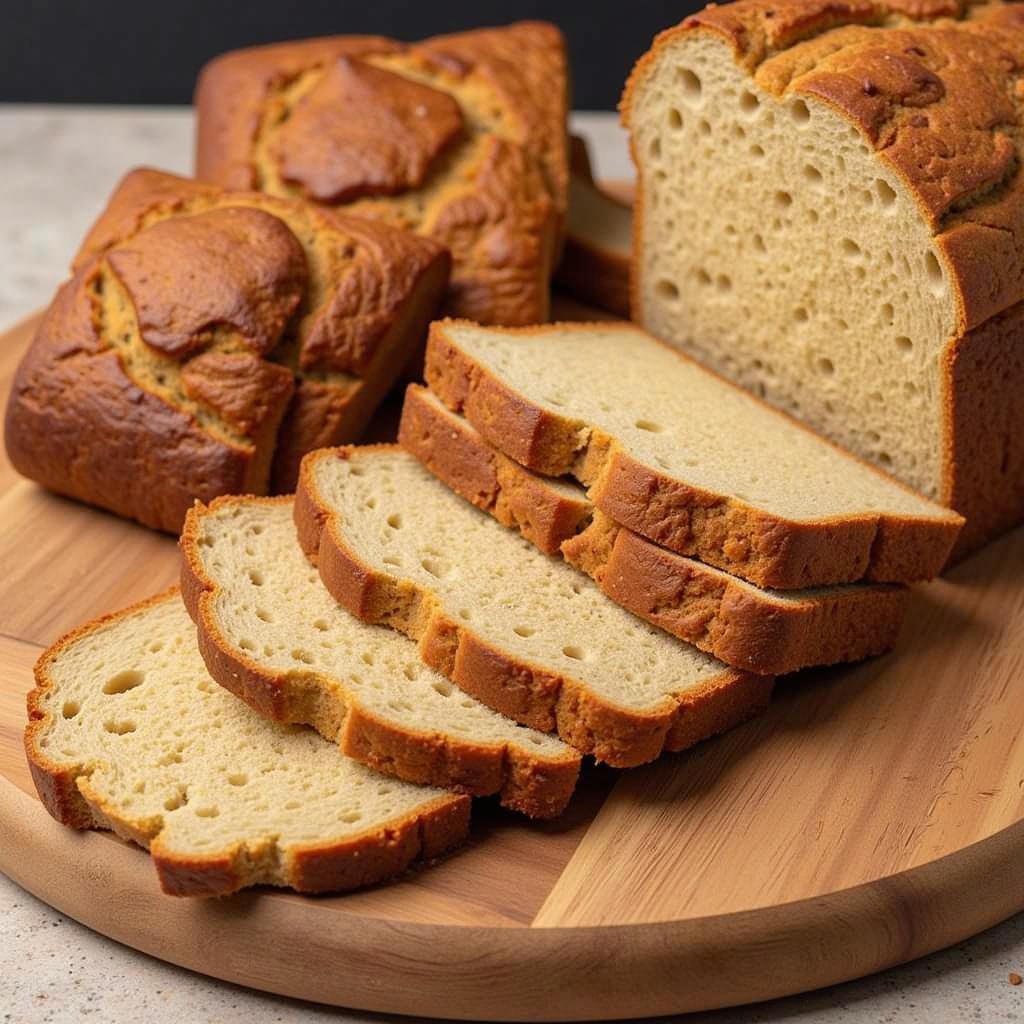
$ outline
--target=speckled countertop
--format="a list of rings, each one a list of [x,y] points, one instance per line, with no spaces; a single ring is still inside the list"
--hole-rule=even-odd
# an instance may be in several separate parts
[[[145,164],[186,173],[190,162],[192,126],[189,111],[170,109],[0,106],[0,326],[12,323],[48,302],[78,243],[120,175],[131,166]],[[109,941],[45,906],[0,875],[0,1020],[14,1024],[94,1020],[119,1024],[138,1021],[247,1022],[379,1021],[392,1018],[344,1012],[256,993],[176,968]],[[968,942],[912,964],[864,980],[763,1005],[688,1017],[687,1024],[731,1024],[790,1021],[836,1024],[940,1024],[964,1021],[1024,1021],[1024,986],[1009,985],[1010,972],[1024,973],[1024,914]],[[577,116],[577,127],[590,136],[600,177],[627,177],[631,170],[614,114]]]

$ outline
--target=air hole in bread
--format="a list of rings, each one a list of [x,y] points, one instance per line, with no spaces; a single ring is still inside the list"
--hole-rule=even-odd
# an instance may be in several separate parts
[[[752,156],[757,159],[762,159],[765,155],[765,149],[759,144],[751,144],[749,151]]]
[[[442,578],[446,573],[445,567],[438,559],[432,558],[425,558],[421,560],[421,567],[428,573],[438,579]]]
[[[791,206],[793,202],[793,197],[788,191],[782,190],[776,190],[774,194],[774,200],[777,206],[784,208]]]
[[[895,313],[894,306],[890,303],[886,302],[881,307],[880,312],[883,323],[888,325],[893,323]]]
[[[895,340],[896,347],[903,353],[910,353],[913,349],[913,343],[912,339],[906,336],[898,336]]]
[[[745,139],[747,135],[746,129],[741,124],[734,124],[731,129],[734,137],[741,140]]]
[[[675,301],[679,299],[680,294],[678,286],[672,281],[665,279],[660,279],[655,286],[657,292],[660,297],[669,301]]]
[[[700,102],[702,93],[702,83],[700,78],[693,70],[686,68],[680,68],[677,73],[677,79],[684,99],[692,105]]]
[[[789,104],[789,112],[794,122],[800,125],[805,125],[809,122],[811,114],[808,106],[804,100],[800,99],[796,99]]]
[[[78,714],[81,709],[80,704],[75,701],[65,701],[62,707],[62,714],[65,719],[72,719]]]
[[[318,618],[313,620],[312,625],[319,631],[324,632],[328,630],[329,626],[328,622],[323,618]]]
[[[257,645],[250,639],[246,638],[242,638],[239,642],[240,649],[250,652],[255,652],[257,649]]]
[[[803,306],[799,306],[794,309],[794,319],[798,322],[803,323],[809,321],[809,314],[807,309]]]
[[[471,618],[471,611],[465,608],[461,608],[458,613],[459,617],[465,621],[469,621]]]
[[[888,453],[883,451],[878,453],[877,458],[880,464],[884,466],[891,466],[892,462],[892,458]]]
[[[732,280],[727,274],[718,274],[715,281],[717,290],[721,292],[729,292],[732,288]]]
[[[668,112],[667,119],[670,128],[674,130],[680,130],[683,126],[683,119],[680,112],[677,108],[671,107]]]
[[[854,241],[848,238],[844,238],[841,243],[841,248],[844,256],[851,258],[859,258],[862,254],[861,247]]]
[[[283,805],[285,810],[296,810],[302,807],[301,801],[295,800],[288,800]]]
[[[227,775],[227,780],[230,785],[237,787],[244,787],[248,782],[248,776],[244,773],[236,773],[238,772]]]
[[[358,812],[347,812],[339,816],[339,820],[346,823],[354,823],[360,821],[362,817],[362,814]]]
[[[148,650],[152,653],[157,653],[161,651],[164,646],[164,642],[160,640],[155,641],[149,645]]]
[[[314,659],[311,653],[303,649],[296,648],[291,650],[290,655],[292,659],[305,664],[314,664]]]
[[[387,517],[386,524],[393,529],[400,529],[402,525],[402,516],[398,513],[393,513]]]
[[[579,647],[575,645],[568,645],[562,648],[563,655],[569,659],[582,661],[585,657],[584,651]]]
[[[264,576],[260,570],[250,569],[248,572],[248,576],[252,584],[258,587],[264,585]]]
[[[661,155],[661,141],[659,137],[653,138],[649,144],[648,149],[650,157],[655,160],[660,159]]]
[[[804,178],[811,184],[817,186],[823,182],[823,176],[821,171],[815,166],[811,164],[806,164],[803,170]]]
[[[274,620],[272,614],[267,610],[263,608],[257,608],[255,614],[257,618],[266,623],[272,623]]]
[[[752,239],[754,247],[756,250],[763,253],[767,250],[763,236],[759,233],[755,233]]]
[[[376,508],[377,500],[375,496],[371,496],[366,500],[365,505],[367,508],[372,509]]]
[[[745,89],[740,92],[739,101],[740,109],[745,113],[752,115],[756,113],[760,106],[760,101],[756,95],[748,89]]]
[[[131,720],[108,720],[104,722],[104,730],[109,733],[115,735],[125,735],[135,732],[137,727],[135,722]]]
[[[534,635],[535,631],[532,627],[526,626],[513,626],[513,632],[519,636],[524,638],[528,638]]]
[[[401,559],[393,555],[385,555],[382,560],[385,564],[396,567],[401,567]]]
[[[944,283],[944,277],[942,269],[937,258],[933,252],[926,253],[925,262],[926,272],[934,290],[941,290]]]
[[[711,275],[703,268],[698,268],[695,273],[698,282],[702,285],[710,285],[712,281]]]
[[[648,432],[655,433],[661,433],[664,428],[656,422],[644,419],[638,419],[634,424],[637,429]]]
[[[349,467],[348,467],[350,475],[355,476],[360,476],[364,475],[365,471],[363,467],[356,464],[349,463]]]
[[[819,357],[816,364],[819,372],[824,375],[831,376],[835,371],[835,367],[833,361],[827,357]]]
[[[219,808],[211,805],[196,808],[195,813],[197,817],[208,818],[214,818],[220,815]]]
[[[110,695],[121,694],[133,689],[142,684],[146,674],[138,670],[129,669],[119,672],[105,682],[102,689],[103,693]]]
[[[439,694],[444,697],[450,697],[454,690],[453,684],[443,679],[435,679],[431,684],[433,689]]]
[[[875,192],[883,207],[889,208],[893,207],[897,199],[897,195],[894,189],[883,179],[877,179],[875,185]]]
[[[701,134],[706,136],[710,135],[712,131],[712,127],[710,123],[707,119],[701,118],[698,122],[698,130]]]

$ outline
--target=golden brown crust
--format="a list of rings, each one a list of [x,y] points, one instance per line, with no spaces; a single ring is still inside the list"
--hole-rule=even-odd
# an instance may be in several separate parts
[[[266,499],[221,497],[207,508],[198,504],[188,513],[180,542],[182,552],[181,585],[184,602],[197,627],[199,649],[212,678],[264,717],[277,721],[310,725],[327,739],[338,743],[343,754],[382,772],[410,782],[439,786],[478,796],[498,793],[503,804],[533,817],[555,817],[563,811],[574,790],[579,769],[579,757],[545,758],[506,746],[482,743],[455,735],[412,730],[375,716],[344,689],[344,680],[332,680],[333,686],[325,687],[319,675],[311,671],[307,677],[267,669],[236,648],[219,629],[214,611],[218,588],[203,567],[198,544],[202,516],[232,503],[291,503],[291,498]],[[308,521],[296,502],[296,519],[301,522]],[[308,530],[299,530],[300,542],[307,543]],[[350,594],[349,601],[358,606],[361,601]]]
[[[477,635],[465,622],[449,617],[435,595],[407,580],[391,577],[362,562],[345,541],[343,524],[320,495],[315,480],[315,465],[322,459],[347,459],[390,446],[332,449],[313,453],[303,461],[295,507],[300,544],[315,563],[327,588],[338,602],[363,621],[388,625],[418,641],[423,661],[484,703],[519,722],[544,731],[556,731],[568,744],[616,767],[629,767],[655,759],[664,749],[674,750],[672,737],[684,735],[702,739],[750,715],[767,703],[773,683],[768,677],[752,684],[743,673],[727,668],[707,682],[698,701],[687,690],[667,699],[658,711],[640,712],[608,702],[577,679],[526,662]],[[750,702],[739,708],[728,691],[740,685],[751,694]],[[682,724],[685,715],[694,721]]]
[[[239,51],[217,58],[202,71],[196,95],[198,118],[197,175],[228,187],[301,194],[332,204],[355,201],[354,212],[405,226],[437,239],[455,254],[455,272],[448,308],[496,323],[528,323],[547,319],[547,285],[558,248],[567,197],[567,73],[564,41],[555,26],[540,22],[523,22],[501,28],[459,33],[409,45],[372,37],[332,37]],[[337,98],[357,91],[372,118],[339,118],[336,112],[352,107]]]
[[[439,321],[431,325],[427,352],[426,375],[429,386],[448,407],[465,415],[486,441],[522,465],[546,476],[572,475],[590,487],[589,498],[616,522],[680,554],[691,555],[765,588],[796,589],[869,579],[878,582],[910,582],[935,576],[944,566],[963,521],[937,507],[934,518],[903,518],[867,512],[863,515],[798,523],[754,508],[732,497],[700,490],[632,458],[610,437],[581,423],[547,411],[505,384],[461,350],[447,330],[458,321]],[[563,325],[508,329],[510,336],[524,336],[558,332]]]
[[[42,704],[43,694],[54,685],[47,668],[54,657],[105,625],[159,603],[178,599],[178,588],[172,589],[111,615],[102,616],[66,634],[41,655],[35,666],[35,686],[27,697],[28,723],[25,732],[25,750],[33,779],[43,805],[56,820],[71,827],[112,829],[149,848],[163,891],[176,896],[222,896],[258,882],[283,886],[306,892],[340,891],[378,882],[404,871],[415,859],[436,857],[462,842],[469,829],[470,800],[466,797],[446,796],[422,807],[417,813],[342,841],[305,844],[290,857],[270,860],[275,869],[268,877],[266,857],[257,863],[242,842],[201,856],[188,856],[166,849],[160,838],[161,822],[129,820],[101,800],[88,783],[93,766],[55,762],[39,745],[50,719]]]
[[[969,332],[947,354],[945,369],[947,376],[946,391],[951,397],[947,435],[952,441],[947,449],[946,486],[943,501],[964,515],[967,521],[954,549],[953,558],[960,559],[1024,520],[1024,347],[1020,343],[1024,326],[1024,302]]]
[[[18,370],[7,409],[6,445],[16,469],[53,490],[109,509],[159,529],[178,532],[190,503],[228,493],[266,493],[275,449],[280,450],[272,484],[285,490],[292,486],[300,457],[314,446],[354,439],[420,342],[444,290],[451,258],[433,242],[386,226],[260,194],[236,194],[155,171],[141,170],[127,174],[75,257],[75,274],[58,292]]]
[[[474,429],[431,399],[427,390],[412,384],[407,391],[398,441],[459,495],[513,528],[547,553],[561,553],[569,563],[591,576],[608,596],[627,609],[736,668],[755,673],[779,675],[810,666],[857,660],[889,650],[897,639],[909,595],[905,588],[886,585],[835,587],[814,595],[794,593],[789,600],[759,590],[700,562],[671,552],[618,525],[600,510],[593,513],[581,491],[577,500],[493,449]]]

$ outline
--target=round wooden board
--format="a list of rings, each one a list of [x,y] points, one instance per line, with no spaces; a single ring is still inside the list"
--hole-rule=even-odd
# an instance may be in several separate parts
[[[857,667],[807,673],[782,681],[772,708],[761,719],[684,754],[624,774],[591,767],[569,812],[561,822],[534,824],[480,801],[469,846],[440,863],[378,888],[337,898],[308,898],[264,890],[208,902],[162,896],[146,854],[104,833],[77,834],[52,822],[34,796],[21,749],[25,694],[40,647],[79,622],[158,590],[177,576],[174,541],[38,490],[0,462],[0,768],[0,870],[55,907],[108,936],[179,965],[256,988],[350,1007],[443,1017],[554,1020],[655,1015],[754,1001],[842,981],[901,962],[967,937],[1024,908],[1024,699],[1024,531],[1011,534],[933,585],[918,588],[898,651]],[[4,394],[31,326],[24,323],[0,343],[0,385]]]

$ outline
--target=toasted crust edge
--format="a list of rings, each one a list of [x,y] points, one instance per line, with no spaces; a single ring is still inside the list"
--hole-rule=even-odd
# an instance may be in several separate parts
[[[361,620],[386,624],[417,641],[424,661],[486,704],[521,723],[558,734],[571,745],[617,767],[631,767],[654,759],[664,750],[677,750],[731,727],[767,705],[773,680],[726,669],[699,689],[666,700],[663,708],[644,714],[613,704],[593,693],[580,681],[511,656],[474,634],[465,624],[447,615],[434,595],[410,582],[384,575],[362,561],[345,541],[334,514],[315,486],[315,465],[320,459],[349,459],[371,451],[395,451],[395,446],[330,449],[314,453],[304,460],[295,508],[301,543],[308,555],[317,562],[322,579],[333,596]]]
[[[740,670],[777,676],[806,667],[860,659],[889,650],[896,642],[910,595],[904,588],[883,584],[827,595],[827,600],[779,600],[720,571],[661,547],[619,525],[598,510],[592,517],[588,502],[572,503],[545,480],[493,449],[471,426],[429,400],[429,392],[417,385],[408,386],[399,433],[399,442],[452,490],[550,554],[561,553],[569,563],[595,580],[607,596],[632,612]]]
[[[161,844],[159,832],[152,835],[148,845],[162,890],[169,895],[199,897],[225,895],[254,884],[270,884],[307,892],[340,891],[376,883],[404,871],[414,860],[435,858],[462,842],[468,832],[470,808],[469,797],[455,795],[438,797],[419,812],[342,841],[297,845],[290,856],[280,858],[269,877],[263,863],[255,865],[243,842],[200,856],[187,856],[170,851]],[[29,719],[24,736],[26,755],[35,787],[46,810],[60,823],[78,829],[96,828],[114,831],[145,847],[151,824],[126,818],[94,797],[89,799],[88,774],[81,765],[69,766],[53,761],[42,752],[37,742],[53,717],[41,707],[43,694],[55,685],[48,669],[53,657],[96,629],[179,596],[179,587],[175,587],[114,613],[101,616],[65,634],[41,654],[34,667],[35,685],[26,698]]]
[[[730,497],[692,487],[630,457],[611,437],[583,423],[549,412],[495,376],[461,349],[449,332],[451,327],[480,326],[464,320],[446,319],[432,323],[427,346],[426,376],[429,387],[450,408],[463,414],[490,444],[529,469],[550,476],[573,475],[590,488],[592,502],[620,524],[680,554],[693,555],[759,586],[777,589],[795,589],[857,581],[904,583],[932,578],[942,570],[964,521],[958,514],[935,504],[935,518],[867,514],[796,522],[752,507]],[[525,328],[488,328],[513,337],[555,333],[568,325],[556,323]],[[811,432],[799,422],[747,394],[748,399],[801,430]],[[845,451],[841,453],[904,491],[903,485]],[[663,345],[637,325],[622,323],[621,327]],[[572,328],[609,327],[605,324],[579,323]],[[692,363],[686,356],[665,345],[675,358]],[[736,387],[702,366],[730,388]]]
[[[220,630],[212,609],[219,587],[206,573],[196,550],[201,515],[238,502],[289,506],[292,497],[264,498],[225,496],[206,506],[197,503],[187,516],[180,543],[182,554],[182,593],[185,605],[197,626],[199,649],[212,678],[265,717],[277,721],[310,725],[350,757],[381,772],[413,783],[434,785],[475,796],[498,794],[502,804],[535,818],[555,817],[563,811],[574,791],[580,765],[579,757],[545,758],[508,745],[484,744],[400,727],[373,714],[350,695],[339,681],[339,697],[319,684],[320,674],[312,671],[305,675],[272,672],[236,651]],[[300,520],[299,500],[295,500],[296,520]]]

